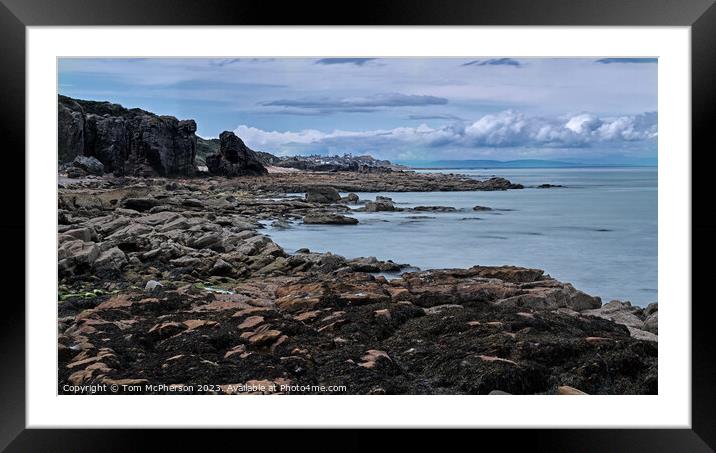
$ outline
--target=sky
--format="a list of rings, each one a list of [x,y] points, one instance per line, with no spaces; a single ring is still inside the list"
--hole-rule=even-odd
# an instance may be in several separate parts
[[[657,60],[652,58],[473,58],[144,58],[64,58],[59,60],[59,93],[76,98],[112,102],[178,118],[196,120],[200,137],[215,138],[224,130],[234,131],[253,149],[280,155],[315,154],[368,154],[397,162],[480,159],[502,160],[542,159],[605,164],[657,161]]]

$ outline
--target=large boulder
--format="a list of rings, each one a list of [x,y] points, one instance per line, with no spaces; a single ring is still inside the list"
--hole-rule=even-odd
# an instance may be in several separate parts
[[[206,157],[206,164],[209,172],[215,175],[227,176],[231,177],[236,176],[264,175],[268,173],[266,169],[259,160],[255,152],[246,146],[242,140],[232,132],[228,131],[221,132],[219,139],[220,143],[219,152]]]
[[[63,242],[58,249],[58,266],[60,274],[69,274],[75,272],[84,272],[90,269],[101,253],[100,247],[95,242],[87,242],[81,240],[71,240]]]
[[[328,203],[340,201],[341,197],[339,193],[335,188],[331,187],[312,187],[307,190],[305,197],[308,202],[324,203]]]
[[[99,175],[101,176],[104,172],[104,166],[101,161],[95,158],[90,156],[86,156],[78,155],[72,162],[72,166],[78,168],[82,170],[88,174]]]
[[[117,273],[122,267],[126,265],[128,261],[124,252],[117,247],[113,247],[101,253],[93,263],[93,267],[96,272],[103,273]]]
[[[582,311],[582,315],[586,315],[599,317],[611,320],[615,323],[625,325],[629,330],[632,337],[650,341],[657,341],[658,327],[658,306],[655,304],[651,304],[644,309],[632,306],[630,302],[624,302],[617,300],[613,300],[600,308]]]
[[[161,116],[139,109],[127,109],[117,104],[74,99],[59,95],[58,137],[59,159],[60,163],[71,162],[76,156],[91,156],[99,160],[104,166],[104,171],[119,174],[144,176],[153,175],[171,176],[176,175],[193,175],[196,169],[194,162],[196,154],[196,123],[192,120],[179,120],[171,116]]]
[[[389,212],[398,210],[395,206],[392,200],[381,197],[376,197],[376,202],[367,202],[363,209],[368,212]]]
[[[322,213],[313,213],[311,214],[307,214],[303,219],[304,224],[322,224],[345,225],[354,225],[360,222],[355,218],[342,215],[338,214]]]

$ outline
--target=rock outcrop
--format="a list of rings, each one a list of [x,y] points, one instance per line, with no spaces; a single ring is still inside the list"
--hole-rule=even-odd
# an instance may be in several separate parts
[[[626,301],[613,300],[600,307],[584,311],[583,314],[604,318],[627,327],[633,337],[649,341],[658,341],[658,303],[650,304],[644,308],[632,306],[630,302]]]
[[[308,189],[305,196],[306,201],[311,202],[326,203],[330,203],[340,201],[341,197],[339,193],[335,188],[331,187],[324,186],[322,187],[313,187]]]
[[[392,199],[388,197],[380,196],[376,196],[375,201],[368,201],[363,208],[361,208],[358,210],[369,212],[389,212],[402,210],[400,208],[396,208]]]
[[[194,162],[196,151],[196,123],[192,120],[179,120],[171,116],[161,116],[139,109],[127,109],[117,104],[74,99],[59,95],[58,112],[58,146],[60,163],[70,162],[78,156],[93,156],[103,164],[105,172],[112,172],[118,175],[133,175],[137,176],[160,175],[164,176],[193,175],[196,169]]]
[[[89,174],[99,176],[104,175],[104,165],[96,158],[89,156],[77,155],[71,163],[71,168],[76,176],[83,176]],[[68,176],[73,177],[73,176],[68,169]]]
[[[220,145],[218,153],[213,154],[206,157],[206,164],[210,173],[216,175],[232,177],[235,176],[245,176],[249,175],[253,176],[264,175],[268,173],[265,167],[258,159],[256,153],[245,145],[243,141],[232,132],[228,131],[224,131],[219,136]]]
[[[284,173],[270,173],[266,177],[250,179],[243,178],[235,181],[235,186],[252,190],[266,190],[287,193],[305,193],[315,187],[322,186],[332,187],[341,192],[423,192],[446,191],[496,191],[518,189],[523,189],[522,185],[513,183],[503,178],[490,178],[482,180],[458,174],[428,173],[418,173],[411,171],[373,172],[366,173],[350,172],[317,172],[297,171]]]
[[[355,218],[338,214],[322,213],[315,213],[304,216],[303,223],[308,224],[322,224],[345,225],[354,225],[360,222]]]

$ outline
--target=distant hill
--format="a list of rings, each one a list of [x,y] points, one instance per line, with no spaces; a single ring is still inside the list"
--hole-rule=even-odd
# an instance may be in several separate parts
[[[522,160],[511,160],[507,161],[491,160],[450,160],[398,162],[402,164],[416,169],[427,168],[440,169],[438,168],[461,169],[502,168],[563,168],[596,167],[631,166],[656,166],[656,159],[620,159],[620,162],[607,163],[593,162],[579,162],[548,160],[529,159]]]

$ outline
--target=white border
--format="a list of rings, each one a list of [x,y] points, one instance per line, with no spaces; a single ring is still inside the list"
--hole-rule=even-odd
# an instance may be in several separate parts
[[[351,426],[613,427],[691,427],[690,406],[691,360],[690,337],[691,296],[690,223],[690,27],[559,27],[320,27],[143,27],[27,27],[27,256],[27,427],[118,427]],[[480,396],[301,396],[256,397],[168,396],[56,396],[56,160],[56,58],[60,56],[536,56],[659,56],[659,293],[660,303],[659,396],[594,396],[575,398],[540,396],[484,397]]]

